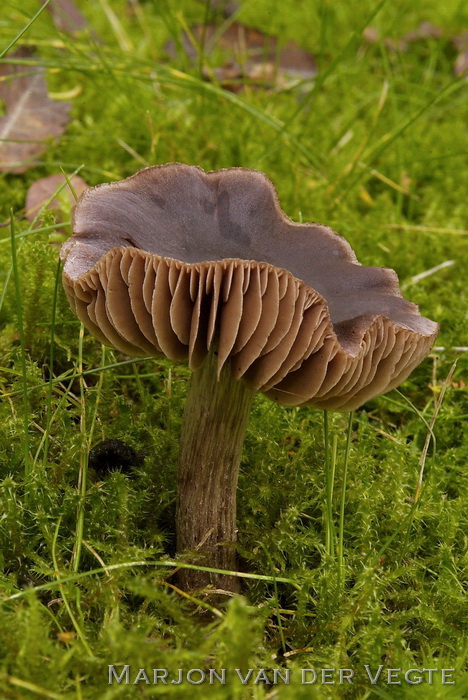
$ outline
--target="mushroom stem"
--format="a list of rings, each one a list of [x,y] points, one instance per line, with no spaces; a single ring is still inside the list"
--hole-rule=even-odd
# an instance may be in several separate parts
[[[177,554],[197,551],[196,563],[218,569],[236,570],[236,553],[234,545],[237,539],[236,520],[236,495],[239,467],[246,428],[254,394],[242,380],[233,380],[228,361],[218,377],[217,352],[212,349],[199,369],[193,372],[184,411],[179,461],[177,511],[176,516]],[[212,584],[217,588],[232,591],[238,591],[238,579],[232,576],[212,574],[208,572],[182,568],[178,575],[178,583],[184,590],[192,590]]]

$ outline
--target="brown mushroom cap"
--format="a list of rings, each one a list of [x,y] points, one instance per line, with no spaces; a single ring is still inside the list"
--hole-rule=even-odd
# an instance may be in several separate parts
[[[349,410],[401,383],[429,352],[438,332],[437,324],[419,315],[417,306],[403,299],[394,270],[360,265],[348,242],[325,225],[293,223],[281,209],[272,183],[262,172],[236,168],[205,173],[201,168],[177,163],[147,168],[122,181],[85,190],[74,210],[72,238],[62,247],[64,289],[76,314],[99,340],[131,355],[164,355],[173,360],[188,360],[192,370],[200,366],[213,342],[217,343],[219,370],[229,357],[231,370],[236,378],[244,377],[249,386],[286,405],[310,404],[322,408]]]

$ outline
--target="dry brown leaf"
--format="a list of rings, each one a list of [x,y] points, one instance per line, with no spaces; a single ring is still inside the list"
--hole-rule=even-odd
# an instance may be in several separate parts
[[[403,41],[409,43],[417,41],[422,41],[430,39],[438,39],[442,38],[443,34],[443,30],[430,22],[424,21],[418,25],[415,29],[409,32],[403,36]]]
[[[33,221],[36,217],[40,210],[66,180],[62,174],[56,174],[36,180],[30,187],[27,193],[26,200],[26,216],[29,221]],[[79,176],[69,177],[71,184],[77,195],[90,186]],[[51,200],[45,209],[59,211],[61,208],[61,204],[57,196]],[[64,189],[71,206],[75,203],[75,199],[67,183]]]
[[[43,68],[39,66],[27,66],[12,64],[2,64],[0,68],[0,99],[5,103],[6,115],[0,117],[0,172],[22,173],[35,165],[33,159],[46,150],[49,140],[62,134],[69,119],[70,102],[55,102],[49,98]],[[20,49],[11,58],[32,58],[31,52],[26,49]]]
[[[462,51],[457,57],[454,66],[454,74],[459,77],[463,75],[468,74],[468,51]]]
[[[87,21],[79,9],[72,0],[51,0],[47,8],[51,15],[55,26],[59,31],[74,33],[83,29],[87,26]],[[43,5],[47,0],[40,0]]]
[[[381,35],[378,29],[372,26],[368,26],[363,30],[362,35],[363,39],[369,44],[373,45],[378,43],[382,40],[384,45],[391,51],[406,51],[407,47],[407,42],[403,39],[393,39],[388,37],[381,39]]]
[[[394,39],[389,37],[383,38],[383,43],[389,50],[394,51],[405,52],[410,44],[416,42],[442,38],[443,34],[442,29],[429,22],[426,21],[419,24],[415,29],[408,32],[400,38]],[[363,30],[362,37],[370,44],[375,44],[379,42],[380,36],[378,29],[372,26],[368,26]]]
[[[468,51],[468,30],[464,30],[459,34],[453,37],[451,42],[455,49],[461,52],[464,51]]]
[[[220,13],[222,17],[226,18],[230,17],[238,11],[240,7],[238,2],[235,0],[211,0],[209,8],[210,13],[216,15],[216,13]],[[206,5],[207,0],[198,0]]]
[[[396,39],[386,38],[382,40],[384,44],[391,52],[404,52],[408,49],[408,45],[415,42],[439,39],[444,39],[444,31],[439,27],[427,21],[422,23],[415,29],[405,34],[402,38]],[[459,77],[468,74],[468,31],[465,30],[450,39],[450,43],[458,52],[453,69],[454,74]],[[380,38],[378,30],[374,27],[366,27],[362,34],[365,41],[370,44],[375,44],[379,42]]]
[[[292,41],[281,47],[276,38],[268,36],[255,29],[247,27],[237,22],[233,22],[220,34],[218,25],[196,25],[190,29],[193,40],[185,33],[182,37],[182,44],[188,56],[194,60],[198,54],[197,46],[203,45],[204,55],[210,55],[216,48],[232,55],[223,65],[212,70],[218,81],[224,82],[224,87],[237,91],[243,87],[242,81],[246,79],[253,85],[259,85],[269,87],[277,85],[284,86],[292,79],[307,79],[315,76],[317,71],[316,63],[312,55]],[[169,42],[165,48],[171,56],[175,56],[175,47],[173,42]],[[210,72],[205,70],[205,77],[210,78]]]
[[[454,74],[459,77],[468,73],[468,31],[465,30],[453,38],[451,42],[454,48],[459,52],[454,65]]]
[[[377,28],[372,26],[366,26],[362,33],[363,38],[370,44],[376,44],[379,40],[380,36],[379,32]]]

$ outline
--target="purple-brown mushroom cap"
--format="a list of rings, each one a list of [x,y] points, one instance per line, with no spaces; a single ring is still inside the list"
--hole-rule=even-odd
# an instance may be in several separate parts
[[[177,361],[188,360],[191,369],[198,369],[214,342],[217,347],[219,370],[228,359],[232,374],[283,405],[306,405],[348,411],[400,384],[428,353],[437,335],[439,325],[421,316],[417,306],[403,299],[394,270],[360,265],[348,243],[330,228],[315,223],[293,223],[281,210],[273,183],[260,171],[237,168],[206,172],[199,167],[177,164],[149,167],[124,180],[87,189],[77,203],[73,216],[73,236],[62,248],[64,286],[73,309],[88,329],[103,342],[129,355],[164,356]]]

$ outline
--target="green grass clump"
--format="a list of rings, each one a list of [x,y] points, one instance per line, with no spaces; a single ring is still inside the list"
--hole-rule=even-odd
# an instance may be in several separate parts
[[[170,38],[178,46],[184,28],[207,20],[206,6],[193,0],[154,2],[102,0],[79,3],[90,27],[73,36],[57,31],[46,9],[18,41],[34,45],[52,93],[73,93],[70,125],[25,174],[0,176],[0,323],[0,698],[112,699],[161,696],[227,698],[462,698],[468,691],[466,670],[467,474],[466,282],[467,244],[466,96],[463,79],[452,75],[456,53],[451,41],[466,21],[466,7],[456,0],[379,3],[241,2],[238,19],[285,42],[293,38],[317,57],[318,76],[295,87],[259,90],[249,85],[237,95],[202,79],[201,70],[217,58],[205,57],[193,65],[181,51],[170,60],[165,47]],[[264,170],[277,186],[283,208],[292,219],[328,224],[347,238],[363,264],[395,268],[407,296],[442,327],[435,349],[399,390],[369,402],[352,417],[329,413],[326,445],[323,414],[310,409],[285,409],[256,396],[242,460],[238,502],[239,552],[243,595],[219,607],[200,599],[204,615],[173,584],[175,478],[180,424],[189,371],[165,361],[133,360],[102,346],[80,327],[61,290],[57,247],[48,239],[67,236],[68,219],[56,229],[54,214],[47,214],[34,229],[22,216],[28,186],[42,176],[78,170],[91,185],[128,176],[144,165],[173,161],[197,164],[206,169],[241,166]],[[226,669],[226,684],[162,684],[108,685],[108,664],[121,671],[129,664],[132,684],[139,669],[167,669],[171,680],[182,669]],[[121,439],[138,453],[138,462],[129,473],[96,471],[88,462],[89,451],[102,439]],[[4,1],[0,29],[0,50],[11,43],[38,9],[35,0]],[[442,685],[440,672],[431,684],[386,684],[386,669],[454,668],[455,685]],[[443,35],[395,50],[385,39],[396,41],[425,20],[439,26]],[[321,668],[353,668],[353,683],[320,684]],[[265,684],[262,669],[273,679],[273,669],[290,673],[290,683]],[[378,28],[381,40],[369,45],[361,35],[367,23]],[[385,668],[378,683],[372,686],[363,665]],[[301,684],[302,669],[317,669],[318,683]],[[253,669],[249,682],[242,684],[234,669]],[[418,280],[415,276],[448,261],[453,263]]]

